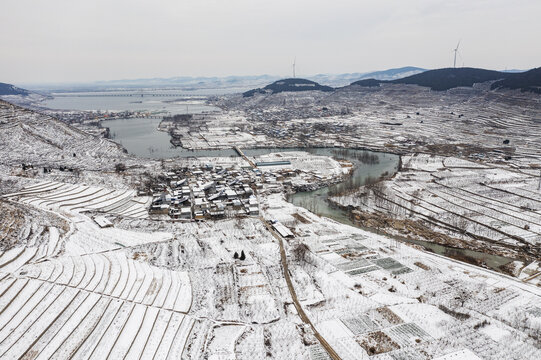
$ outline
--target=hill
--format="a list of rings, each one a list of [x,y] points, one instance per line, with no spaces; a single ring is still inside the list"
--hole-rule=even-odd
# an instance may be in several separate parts
[[[19,167],[23,164],[29,165],[40,171],[44,168],[58,168],[83,170],[88,169],[114,171],[116,162],[123,161],[129,166],[129,160],[119,145],[103,138],[94,137],[56,119],[12,104],[4,101],[0,101],[0,154],[0,174],[10,174],[6,167]],[[3,179],[0,175],[0,184]]]
[[[505,79],[520,75],[520,73],[510,73],[474,68],[445,68],[441,69],[431,70],[400,79],[389,81],[381,81],[373,79],[362,80],[352,83],[352,85],[369,86],[376,86],[382,83],[410,84],[429,87],[433,90],[442,91],[458,87],[471,87],[476,83],[482,83],[488,81]]]
[[[243,97],[250,97],[257,93],[265,94],[266,93],[274,94],[288,91],[289,92],[312,91],[322,91],[327,92],[334,91],[334,88],[327,86],[321,85],[318,83],[310,80],[297,78],[289,78],[276,81],[273,83],[268,85],[263,88],[254,89],[243,93]]]
[[[365,79],[357,81],[351,84],[352,85],[358,85],[364,87],[376,87],[380,85],[382,83],[387,81],[378,80],[373,78],[368,78],[370,79]]]
[[[370,79],[381,80],[395,80],[403,78],[417,74],[422,73],[426,71],[426,69],[416,67],[408,66],[407,67],[395,68],[381,71],[377,71],[364,74],[358,80]]]
[[[522,91],[529,91],[541,94],[541,67],[524,72],[520,73],[514,73],[505,79],[496,82],[492,84],[491,88],[494,89],[502,88],[513,89],[519,89]]]
[[[505,78],[511,74],[497,71],[473,68],[445,68],[428,71],[401,79],[391,81],[395,83],[410,84],[414,84],[432,88],[430,89],[440,91],[458,87],[471,87],[473,84],[478,83]]]
[[[25,96],[29,94],[29,91],[14,86],[10,84],[2,83],[0,83],[0,96],[3,95],[23,95]]]

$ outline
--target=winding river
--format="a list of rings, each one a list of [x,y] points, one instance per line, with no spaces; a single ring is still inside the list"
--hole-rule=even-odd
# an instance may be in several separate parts
[[[331,205],[327,200],[331,193],[339,193],[345,188],[357,188],[386,176],[392,176],[398,169],[399,157],[393,154],[379,153],[362,150],[346,149],[309,149],[319,155],[327,155],[348,160],[354,163],[355,169],[351,177],[344,182],[308,192],[298,192],[292,195],[288,199],[291,203],[305,208],[316,214],[330,218],[339,222],[360,228],[367,231],[382,234],[374,229],[363,227],[351,220],[349,212]],[[501,272],[500,266],[507,264],[515,260],[509,258],[466,249],[461,249],[421,240],[416,240],[398,236],[391,236],[400,241],[419,245],[431,252],[451,258],[470,258],[480,261],[493,270]],[[375,159],[371,156],[376,156],[378,160],[374,161],[369,159]],[[366,163],[367,155],[371,155]]]
[[[354,170],[351,176],[341,183],[336,184],[313,191],[298,192],[288,197],[288,201],[298,206],[303,207],[314,213],[348,225],[355,226],[367,231],[377,232],[373,229],[365,228],[351,221],[348,211],[334,207],[327,201],[329,194],[338,193],[345,188],[357,188],[386,176],[392,176],[398,169],[400,156],[392,154],[374,152],[366,150],[335,148],[259,148],[257,149],[242,149],[246,156],[254,156],[277,152],[304,151],[317,155],[331,156],[335,158],[348,160],[354,164]],[[114,140],[120,143],[131,153],[141,157],[160,158],[183,157],[229,157],[238,155],[233,149],[213,150],[197,150],[193,151],[174,147],[169,143],[169,134],[157,130],[160,119],[121,119],[102,122],[103,126],[108,126],[114,136]],[[499,267],[515,260],[507,258],[475,251],[450,247],[425,241],[408,239],[400,236],[394,236],[397,240],[417,244],[434,253],[453,258],[472,258],[481,261],[493,270],[500,271]]]

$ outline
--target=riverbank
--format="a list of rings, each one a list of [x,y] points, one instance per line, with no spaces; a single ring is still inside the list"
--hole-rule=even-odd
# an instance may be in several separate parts
[[[419,220],[399,219],[394,219],[379,213],[371,213],[344,206],[331,199],[327,199],[332,205],[345,211],[349,214],[352,225],[371,232],[389,237],[406,244],[418,248],[464,262],[503,273],[512,276],[517,276],[517,270],[529,260],[525,258],[517,258],[516,252],[509,251],[504,248],[499,251],[474,242],[470,242],[431,230]]]
[[[404,242],[414,242],[441,254],[517,276],[521,276],[524,267],[539,258],[539,234],[541,227],[537,206],[540,200],[535,189],[537,181],[529,174],[457,158],[414,154],[403,157],[403,169],[385,181],[347,194],[339,194],[328,201],[348,214],[353,222],[361,226],[380,230],[391,236],[400,236]],[[442,245],[446,250],[438,249]],[[491,256],[498,257],[491,260]],[[494,260],[493,264],[487,263]]]
[[[356,193],[362,186],[392,179],[399,173],[402,167],[402,158],[398,156],[398,161],[394,172],[383,171],[378,174],[371,173],[368,177],[362,179],[358,178],[367,169],[355,169],[348,179],[325,187],[320,186],[306,191],[302,188],[287,196],[288,201],[305,208],[321,216],[329,217],[339,222],[390,237],[407,244],[421,247],[426,250],[458,260],[504,273],[513,276],[517,275],[518,267],[532,260],[508,248],[492,244],[488,245],[486,241],[477,241],[473,238],[468,240],[451,236],[440,231],[436,231],[425,225],[423,221],[412,219],[392,218],[378,211],[370,212],[361,210],[352,206],[345,206],[331,197],[347,193]],[[341,152],[342,158],[351,161],[355,161],[355,152],[351,153]]]

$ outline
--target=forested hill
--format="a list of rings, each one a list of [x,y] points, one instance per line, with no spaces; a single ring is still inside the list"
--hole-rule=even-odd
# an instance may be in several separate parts
[[[2,83],[0,83],[0,95],[28,95],[29,93],[27,90],[16,87],[10,84]]]
[[[310,80],[297,78],[291,78],[287,79],[279,80],[262,88],[250,90],[242,94],[244,97],[248,97],[252,96],[257,93],[263,93],[261,94],[269,93],[274,94],[288,91],[292,92],[307,91],[322,91],[326,92],[335,91],[332,87],[321,85],[318,83]]]
[[[414,84],[422,86],[429,87],[433,90],[446,90],[458,87],[470,87],[474,84],[488,81],[502,79],[512,74],[496,71],[473,68],[444,68],[442,69],[431,70],[404,78],[390,81],[394,83],[409,84]]]
[[[476,83],[498,80],[492,85],[492,89],[501,88],[520,89],[524,91],[534,91],[538,92],[541,85],[541,68],[534,69],[526,72],[513,73],[473,68],[444,68],[442,69],[431,70],[400,79],[388,81],[369,79],[357,81],[350,85],[369,86],[378,86],[383,83],[410,84],[429,87],[433,90],[442,91],[458,87],[471,87]]]
[[[492,84],[492,89],[502,88],[515,89],[519,89],[522,91],[530,91],[541,94],[541,67],[524,72],[512,74],[506,78],[502,80],[496,82]]]

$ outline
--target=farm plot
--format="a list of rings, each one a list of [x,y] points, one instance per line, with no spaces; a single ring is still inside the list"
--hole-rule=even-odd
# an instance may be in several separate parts
[[[60,252],[61,246],[64,239],[60,240],[60,233],[58,228],[54,227],[50,227],[48,228],[41,228],[40,232],[29,239],[23,239],[23,244],[26,240],[27,245],[23,247],[21,246],[14,247],[6,251],[0,253],[0,278],[16,271],[26,264],[39,261],[57,254]]]
[[[404,323],[391,328],[385,329],[385,333],[390,336],[393,340],[403,348],[408,346],[412,346],[423,341],[429,341],[432,337],[422,329],[415,323]]]
[[[146,233],[120,229],[113,227],[100,229],[96,223],[87,217],[82,215],[77,215],[77,221],[75,224],[75,232],[65,244],[65,250],[67,254],[79,255],[136,246],[156,242],[161,242],[170,240],[172,236],[170,233],[160,232]]]
[[[383,269],[394,275],[405,274],[413,271],[412,269],[404,265],[398,261],[390,257],[382,257],[374,251],[361,243],[365,239],[359,238],[345,238],[340,240],[327,240],[311,245],[316,253],[340,270],[352,277]]]
[[[432,337],[437,338],[441,337],[445,335],[445,324],[454,322],[455,320],[453,317],[445,313],[433,305],[419,303],[417,304],[403,304],[391,306],[389,309],[390,310],[402,319],[411,323],[414,323],[421,327],[425,332],[430,334]]]
[[[330,356],[328,354],[324,348],[320,345],[314,345],[309,348],[310,355],[310,359],[313,360],[331,360]]]
[[[405,355],[409,354],[413,355],[419,353],[416,349],[420,344],[430,342],[432,337],[415,323],[404,323],[388,308],[372,309],[364,315],[324,321],[317,325],[320,331],[333,346],[343,359],[351,359],[368,358],[375,355],[392,352],[393,359],[400,354]],[[405,360],[411,358],[406,356]]]
[[[194,320],[184,314],[191,308],[191,285],[187,274],[154,267],[128,258],[120,252],[78,256],[64,256],[24,266],[13,276],[4,277],[0,282],[0,357],[15,358],[60,359],[73,356],[80,359],[111,357],[138,357],[144,354],[156,358],[177,358],[181,356]]]
[[[241,326],[218,326],[213,329],[211,336],[211,340],[209,346],[208,351],[211,355],[209,357],[210,360],[214,360],[231,358],[235,358],[235,344],[240,335],[245,331],[245,327]]]
[[[136,198],[135,191],[109,190],[102,188],[51,182],[44,185],[40,184],[22,189],[20,192],[5,195],[6,198],[28,204],[48,209],[75,211],[79,212],[87,210],[91,210],[113,215],[123,216],[133,218],[144,218],[148,217],[147,204],[147,197]]]
[[[14,261],[22,250],[21,246],[31,250],[39,248],[36,257],[46,256],[50,256],[59,251],[64,235],[69,231],[70,227],[67,221],[63,218],[52,213],[26,206],[22,204],[6,201],[0,199],[0,212],[3,214],[0,217],[0,234],[2,234],[2,238],[0,242],[0,268],[9,262]],[[18,246],[19,250],[12,250]]]
[[[279,319],[278,304],[271,292],[269,283],[261,271],[260,267],[256,265],[241,267],[238,271],[237,275],[238,281],[239,304],[243,308],[245,319],[251,319],[251,323],[265,323]]]
[[[113,252],[111,253],[94,254],[79,256],[65,256],[22,267],[19,272],[19,276],[32,279],[64,286],[143,305],[184,313],[190,309],[192,300],[190,280],[187,273],[158,268],[145,263],[127,258],[123,252]]]
[[[292,276],[297,295],[299,300],[303,306],[312,306],[324,301],[325,297],[318,288],[316,284],[311,277],[305,270],[298,266],[290,267],[292,274]]]
[[[344,206],[351,205],[371,214],[376,211],[395,221],[386,225],[392,231],[402,232],[430,241],[433,236],[420,230],[418,222],[412,234],[411,228],[404,221],[422,221],[423,226],[443,235],[438,241],[451,241],[457,247],[457,238],[470,246],[484,248],[482,243],[498,244],[498,251],[520,251],[524,248],[529,249],[528,257],[540,252],[541,240],[541,197],[537,190],[538,180],[527,173],[489,166],[457,158],[420,155],[403,156],[403,169],[393,178],[375,186],[363,189],[355,195],[336,196],[333,200]]]
[[[366,315],[361,315],[357,317],[345,318],[341,318],[342,323],[355,335],[360,335],[370,331],[374,331],[379,326]]]

